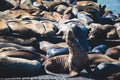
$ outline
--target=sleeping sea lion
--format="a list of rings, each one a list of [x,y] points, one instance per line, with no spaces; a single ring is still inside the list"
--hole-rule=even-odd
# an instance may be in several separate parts
[[[21,58],[9,57],[3,56],[5,57],[0,56],[0,74],[1,76],[0,77],[6,77],[4,78],[9,77],[21,77],[25,76],[23,77],[27,76],[25,77],[30,76],[34,76],[39,74],[41,70],[41,63],[39,61],[35,60],[29,60]]]
[[[91,51],[88,55],[89,61],[90,66],[93,67],[94,67],[103,62],[118,62],[118,60],[113,59],[108,56],[104,55],[100,53],[92,52]]]
[[[106,50],[105,55],[109,56],[110,57],[117,60],[120,58],[120,46],[119,45],[117,46],[111,47]]]

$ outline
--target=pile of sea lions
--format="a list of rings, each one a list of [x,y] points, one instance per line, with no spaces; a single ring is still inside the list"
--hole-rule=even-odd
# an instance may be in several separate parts
[[[94,77],[106,77],[112,80],[120,78],[120,45],[119,47],[120,41],[120,13],[114,14],[110,9],[106,8],[106,5],[101,5],[96,2],[96,0],[1,0],[0,3],[0,77],[19,77],[34,76],[39,75],[43,73],[47,74],[56,75],[59,73],[66,73],[70,75],[70,77],[74,77],[79,75],[84,68],[88,73],[90,75]]]

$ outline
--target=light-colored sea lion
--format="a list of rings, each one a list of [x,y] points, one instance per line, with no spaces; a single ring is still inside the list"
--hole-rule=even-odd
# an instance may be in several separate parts
[[[7,20],[3,19],[0,19],[0,35],[7,34],[9,31],[9,29],[6,23],[7,23]]]
[[[4,47],[0,48],[0,53],[6,51],[17,50],[18,50],[18,48],[12,47]]]
[[[117,33],[120,39],[120,30],[119,26],[120,28],[120,23],[118,22],[119,23],[115,23],[114,25],[116,29]]]
[[[1,77],[20,77],[27,76],[25,77],[30,76],[34,76],[39,74],[41,70],[41,63],[36,60],[30,60],[19,58],[17,58],[13,57],[15,58],[11,57],[1,57],[0,55],[0,66],[1,64],[0,69],[0,73]]]
[[[15,18],[16,17],[12,16],[11,17],[10,10],[5,10],[7,11],[0,12],[0,19],[5,19],[6,21],[9,20],[14,20]]]

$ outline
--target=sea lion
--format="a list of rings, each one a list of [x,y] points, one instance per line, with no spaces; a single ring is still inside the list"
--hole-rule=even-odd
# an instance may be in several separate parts
[[[68,60],[69,64],[70,76],[73,77],[77,75],[78,75],[81,70],[86,69],[88,73],[92,73],[92,72],[89,65],[88,60],[89,60],[86,52],[84,51],[86,51],[83,46],[78,42],[80,41],[76,39],[79,39],[78,33],[77,35],[76,30],[78,32],[82,30],[78,29],[80,28],[74,27],[73,28],[69,30],[66,34],[66,42],[68,46],[69,53]],[[79,35],[83,35],[84,34],[79,34]]]
[[[120,27],[120,23],[119,22],[114,24],[116,30],[119,37],[120,39],[120,30],[119,25]]]
[[[10,31],[6,23],[7,23],[7,20],[4,19],[0,19],[0,35],[6,34]]]
[[[93,73],[94,71],[95,76],[103,76],[101,77],[105,76],[103,77],[110,76],[112,74],[120,72],[120,62],[105,62],[100,64],[94,69]],[[112,70],[111,71],[111,69],[112,69]]]
[[[23,46],[18,44],[12,43],[8,43],[0,42],[0,48],[11,47],[15,47],[17,49],[24,50],[32,52],[37,52],[40,51],[35,48],[31,46]]]
[[[3,56],[5,57],[1,56],[0,57],[0,66],[1,64],[0,69],[0,73],[1,77],[21,77],[25,76],[23,77],[27,76],[25,77],[30,76],[34,76],[39,74],[41,70],[41,63],[36,60],[30,60],[19,58],[7,57]]]
[[[91,52],[94,52],[101,53],[105,54],[105,50],[106,51],[108,47],[106,45],[102,44],[101,44],[97,46],[92,49]]]
[[[68,59],[68,55],[61,55],[53,57],[52,57],[48,59],[43,63],[44,69],[47,74],[56,75],[55,73],[69,73],[69,66]]]
[[[118,73],[113,73],[113,74],[107,77],[107,79],[112,80],[119,80],[120,78],[120,72],[116,72]]]
[[[55,44],[45,41],[41,41],[40,43],[39,41],[40,49],[40,50],[44,51],[46,54],[46,58],[49,58],[55,56],[64,54],[68,54],[68,48],[64,46],[65,47],[61,47],[60,44]]]
[[[13,4],[6,0],[1,0],[0,5],[0,11],[5,11],[5,10],[13,8],[15,6]]]
[[[102,43],[103,45],[103,41],[107,38],[107,33],[111,31],[114,27],[115,26],[109,25],[102,25],[98,23],[91,23],[89,26],[90,32],[89,30],[88,39],[91,46],[92,47],[94,47],[101,44]],[[104,44],[106,44],[105,42]]]
[[[40,37],[52,36],[50,35],[55,35],[55,33],[56,33],[58,29],[57,29],[56,25],[49,21],[42,21],[30,20],[27,20],[23,21],[11,21],[7,22],[8,27],[9,26],[11,34],[16,35],[23,38],[27,37],[25,38],[36,37],[38,39],[42,38]]]
[[[103,5],[103,9],[99,11],[95,9],[89,9],[88,12],[89,13],[93,16],[92,18],[94,21],[94,23],[99,23],[103,25],[108,24],[114,25],[115,21],[110,18],[107,18],[103,16],[104,14],[105,5],[104,7]]]
[[[120,46],[119,45],[117,46],[111,47],[106,50],[105,55],[106,55],[114,59],[117,59],[117,61],[120,57]]]
[[[79,19],[68,19],[70,20],[66,20],[64,21],[59,23],[58,28],[59,29],[58,34],[62,33],[62,34],[66,33],[66,31],[73,27],[77,29],[73,29],[77,31],[74,31],[74,35],[75,33],[77,37],[76,38],[81,45],[85,50],[87,52],[88,52],[90,48],[89,44],[87,40],[87,33],[88,35],[87,31],[88,33],[86,26],[79,21]],[[64,34],[63,37],[64,39]],[[78,34],[79,34],[79,35],[78,36]]]
[[[89,62],[91,67],[94,67],[103,62],[118,62],[118,60],[113,59],[108,56],[104,55],[100,53],[93,52],[89,52],[91,53],[88,53]]]
[[[68,48],[60,47],[56,48],[51,48],[47,50],[47,53],[46,58],[48,58],[59,55],[68,54],[69,53]]]
[[[38,40],[34,37],[28,39],[20,38],[16,36],[8,36],[4,35],[6,36],[0,36],[0,42],[9,43],[14,43],[25,46],[31,46],[38,47]]]
[[[75,36],[73,31],[68,31],[66,34],[66,42],[68,46],[69,51],[69,55],[62,55],[50,58],[46,60],[43,64],[44,68],[46,72],[46,73],[56,75],[53,73],[70,73],[70,77],[73,77],[78,75],[80,73],[78,72],[84,69],[87,69],[88,72],[93,72],[90,70],[90,66],[88,64],[88,57],[86,53],[85,52],[84,48],[80,45],[79,44],[76,40]],[[55,67],[57,67],[57,71],[56,69]]]
[[[6,51],[0,52],[0,56],[6,56],[11,57],[22,58],[30,60],[39,60],[37,61],[41,62],[45,60],[45,56],[39,53],[27,51],[25,50],[9,50],[11,51]]]

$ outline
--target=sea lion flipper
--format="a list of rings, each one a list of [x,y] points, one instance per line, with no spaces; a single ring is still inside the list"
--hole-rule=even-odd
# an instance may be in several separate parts
[[[70,72],[70,77],[74,77],[78,75],[79,73],[73,70],[73,71]]]
[[[78,75],[79,73],[77,68],[73,65],[71,65],[70,77],[74,77]]]

